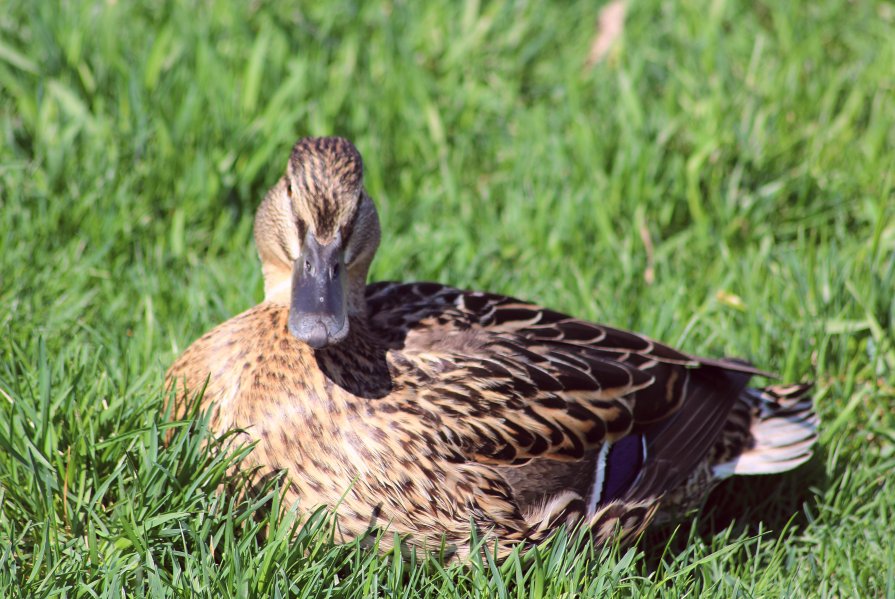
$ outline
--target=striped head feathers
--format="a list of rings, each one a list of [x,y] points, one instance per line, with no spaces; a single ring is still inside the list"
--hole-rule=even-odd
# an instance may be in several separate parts
[[[375,206],[363,187],[363,164],[358,150],[348,141],[339,137],[308,138],[300,139],[292,149],[284,175],[268,192],[256,215],[254,233],[265,281],[265,301],[290,307],[288,326],[290,333],[315,349],[337,344],[347,336],[351,317],[363,317],[365,309],[364,293],[367,273],[379,243],[380,227]]]

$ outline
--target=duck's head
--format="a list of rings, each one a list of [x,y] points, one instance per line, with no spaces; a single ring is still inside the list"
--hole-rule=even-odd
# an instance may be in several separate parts
[[[339,343],[348,335],[349,315],[362,316],[365,311],[364,293],[367,273],[380,239],[379,219],[373,202],[363,188],[363,169],[361,155],[349,141],[339,137],[303,138],[293,146],[285,174],[267,194],[256,215],[254,233],[264,275],[266,301],[289,307],[288,330],[293,335],[316,350]]]

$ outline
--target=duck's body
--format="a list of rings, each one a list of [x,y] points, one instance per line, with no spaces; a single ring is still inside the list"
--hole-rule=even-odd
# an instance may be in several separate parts
[[[629,536],[643,530],[659,511],[678,512],[697,505],[718,480],[735,473],[781,472],[808,459],[816,424],[806,386],[752,390],[745,386],[756,370],[744,362],[696,359],[638,335],[580,321],[509,297],[462,291],[433,283],[364,285],[366,271],[378,240],[378,224],[358,180],[354,214],[339,203],[336,189],[351,200],[354,187],[327,182],[349,173],[359,156],[345,140],[326,138],[298,143],[286,177],[268,195],[256,221],[256,239],[265,269],[266,301],[224,323],[194,343],[169,370],[169,378],[193,393],[207,384],[202,405],[212,409],[212,427],[220,433],[236,428],[257,445],[247,460],[267,471],[288,470],[290,500],[309,510],[324,504],[337,510],[340,531],[351,537],[367,533],[373,524],[407,536],[409,543],[437,548],[443,541],[461,553],[467,552],[471,523],[508,549],[519,542],[540,542],[562,524],[585,521],[602,541],[615,530]],[[347,258],[340,263],[331,255],[344,244]],[[303,243],[290,243],[289,222]],[[321,171],[303,181],[309,163]],[[341,273],[341,292],[334,288]]]

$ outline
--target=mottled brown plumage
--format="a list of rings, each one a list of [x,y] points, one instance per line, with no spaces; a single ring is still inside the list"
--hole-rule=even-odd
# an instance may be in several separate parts
[[[774,472],[792,468],[809,458],[816,424],[806,386],[749,389],[746,384],[752,375],[761,373],[742,361],[695,358],[636,334],[586,322],[509,297],[465,291],[433,283],[365,285],[367,272],[379,241],[379,222],[371,198],[363,191],[361,158],[354,146],[340,138],[308,138],[295,144],[285,175],[267,195],[256,216],[255,237],[265,276],[265,301],[212,330],[189,347],[167,373],[182,398],[207,386],[202,403],[211,408],[214,431],[241,430],[246,441],[258,441],[245,466],[288,471],[289,499],[308,511],[324,504],[338,511],[340,530],[347,536],[364,535],[373,525],[406,535],[409,545],[439,548],[443,538],[453,551],[466,554],[471,522],[488,538],[500,540],[503,553],[519,543],[539,543],[562,524],[584,522],[600,543],[615,533],[630,538],[642,531],[659,511],[667,516],[694,508],[717,481],[732,474]],[[325,291],[345,287],[346,326],[315,329],[314,314],[294,314],[298,306],[316,307],[316,297],[299,297],[309,280]],[[308,243],[342,252],[318,268],[305,256]],[[325,317],[339,322],[339,301],[326,302]],[[318,350],[299,339],[308,329]]]

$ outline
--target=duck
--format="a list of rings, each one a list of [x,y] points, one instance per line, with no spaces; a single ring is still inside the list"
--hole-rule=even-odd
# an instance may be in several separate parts
[[[293,146],[283,175],[267,193],[255,214],[254,238],[264,278],[264,301],[205,333],[178,357],[166,374],[175,419],[186,419],[189,400],[197,401],[215,435],[237,430],[240,439],[254,445],[239,467],[269,474],[285,472],[285,501],[304,514],[322,507],[334,511],[341,540],[362,539],[380,530],[380,549],[392,548],[395,537],[408,547],[469,556],[473,537],[493,544],[498,555],[541,544],[562,527],[586,527],[594,543],[630,542],[652,523],[683,517],[698,509],[713,486],[730,476],[772,474],[793,470],[811,457],[818,426],[808,383],[749,387],[751,378],[772,376],[742,359],[696,357],[639,334],[583,320],[514,297],[460,289],[436,282],[367,282],[368,272],[382,237],[377,209],[363,182],[363,160],[355,145],[342,137],[305,137]]]

